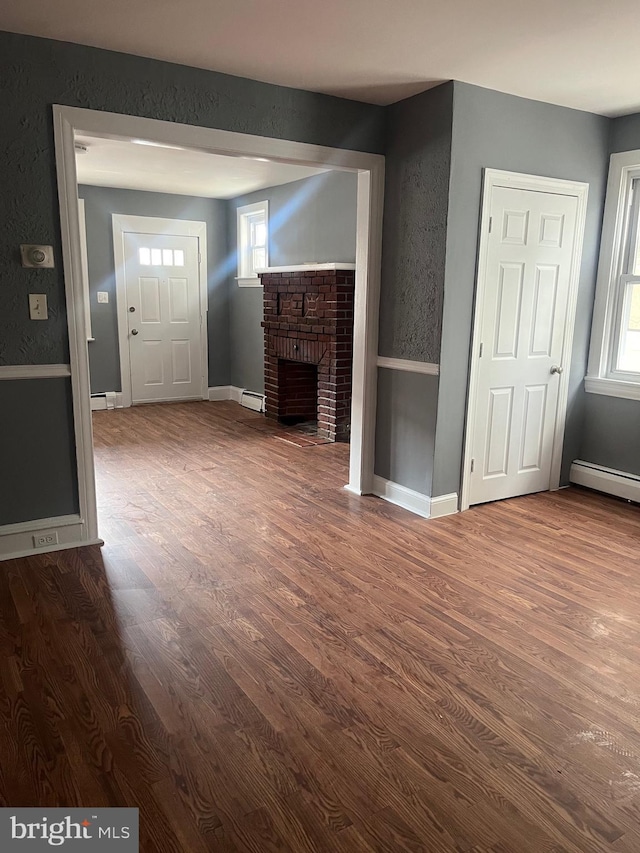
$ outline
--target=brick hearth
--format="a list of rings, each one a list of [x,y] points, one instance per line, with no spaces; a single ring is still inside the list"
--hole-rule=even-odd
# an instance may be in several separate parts
[[[261,273],[260,277],[264,287],[265,375],[266,417],[285,421],[317,419],[319,435],[338,441],[349,441],[353,344],[353,319],[355,272],[347,269],[321,270]]]

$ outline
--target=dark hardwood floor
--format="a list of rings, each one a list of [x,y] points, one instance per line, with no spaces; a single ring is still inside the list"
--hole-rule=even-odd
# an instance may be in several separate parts
[[[0,804],[140,807],[142,851],[215,851],[328,851],[459,851],[465,853],[640,852],[640,513],[637,507],[576,489],[510,500],[430,523],[374,498],[357,498],[343,490],[349,449],[343,445],[296,446],[258,427],[261,418],[232,403],[194,403],[95,413],[94,425],[102,534],[107,545],[6,562],[0,568]]]

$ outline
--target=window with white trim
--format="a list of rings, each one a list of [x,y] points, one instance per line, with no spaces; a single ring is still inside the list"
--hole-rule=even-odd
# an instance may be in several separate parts
[[[256,270],[268,267],[268,200],[257,203],[238,207],[237,212],[238,268],[237,282],[241,286],[261,286]]]
[[[640,400],[640,150],[612,155],[605,208],[588,372],[585,382],[586,391]]]

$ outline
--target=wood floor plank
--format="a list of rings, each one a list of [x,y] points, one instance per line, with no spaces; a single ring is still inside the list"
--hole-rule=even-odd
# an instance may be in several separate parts
[[[231,402],[141,406],[93,414],[100,527],[107,544],[5,562],[0,572],[0,805],[139,806],[143,853],[313,853],[416,853],[637,853],[640,848],[640,579],[640,510],[635,506],[576,488],[490,504],[430,522],[373,498],[346,493],[348,446],[340,444],[297,447],[256,426],[262,417]]]

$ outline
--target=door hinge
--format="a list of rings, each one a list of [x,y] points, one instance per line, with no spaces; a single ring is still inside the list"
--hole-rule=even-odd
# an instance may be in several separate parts
[[[490,234],[492,230],[492,226],[493,218],[491,215],[489,218],[489,224],[488,231]]]
[[[483,354],[483,342],[480,343],[479,352],[479,358],[482,358]]]
[[[475,459],[473,458],[471,459],[470,472],[473,473],[474,471],[475,463]]]

